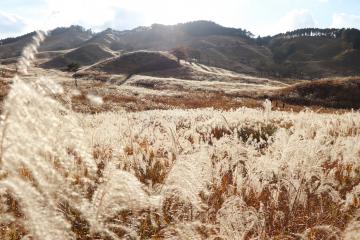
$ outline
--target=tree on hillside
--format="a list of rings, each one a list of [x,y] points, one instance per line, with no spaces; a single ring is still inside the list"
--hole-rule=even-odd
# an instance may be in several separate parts
[[[80,69],[80,64],[73,62],[67,65],[67,69],[66,70],[70,72],[74,72],[78,71],[79,67]]]
[[[196,61],[194,62],[199,62],[201,57],[201,52],[199,50],[195,49],[187,49],[187,54],[190,60],[190,62]]]
[[[360,48],[360,31],[357,29],[347,29],[343,31],[342,35],[342,39],[347,42],[351,44],[353,49],[355,49],[359,50]]]
[[[270,41],[272,40],[272,37],[271,36],[267,36],[263,37],[258,36],[255,40],[256,44],[260,46],[264,46],[269,45]]]
[[[174,49],[170,52],[176,57],[177,57],[178,62],[180,63],[180,60],[185,60],[187,57],[187,53],[186,49],[182,47],[179,47]]]

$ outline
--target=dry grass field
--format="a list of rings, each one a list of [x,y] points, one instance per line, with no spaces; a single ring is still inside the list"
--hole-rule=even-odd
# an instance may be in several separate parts
[[[326,107],[339,108],[349,108],[360,109],[360,77],[336,77],[315,81],[311,81],[299,83],[285,88],[278,91],[277,92],[274,97],[276,99],[280,99],[287,102],[299,105],[318,105]]]
[[[158,110],[130,113],[125,111],[100,113],[93,115],[73,112],[48,95],[49,87],[40,82],[35,85],[16,80],[5,103],[2,126],[1,189],[1,239],[20,239],[25,236],[34,239],[207,239],[356,239],[359,233],[360,171],[359,159],[360,155],[360,115],[357,111],[340,114],[321,114],[310,111],[295,113],[271,111],[269,101],[260,109],[240,108],[236,110],[222,111],[211,109],[187,110]],[[51,89],[61,91],[53,85]]]
[[[319,107],[306,108],[279,101],[271,101],[260,98],[268,91],[279,91],[284,89],[281,84],[262,79],[236,76],[237,81],[217,81],[225,72],[215,73],[213,68],[206,72],[215,77],[210,81],[191,81],[145,75],[126,76],[116,75],[102,81],[90,76],[76,80],[68,73],[32,67],[33,51],[43,39],[40,33],[34,39],[34,48],[28,48],[17,67],[24,73],[18,76],[2,75],[1,94],[3,101],[0,125],[0,239],[8,240],[29,239],[40,240],[79,239],[83,240],[98,239],[263,239],[356,240],[360,236],[360,115],[358,111],[328,109]],[[235,77],[226,73],[229,78]]]

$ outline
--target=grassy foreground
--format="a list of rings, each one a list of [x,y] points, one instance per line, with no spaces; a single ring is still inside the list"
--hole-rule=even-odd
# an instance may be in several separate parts
[[[50,95],[63,92],[61,86],[48,80],[28,83],[16,78],[5,101],[3,114],[1,119],[0,172],[0,239],[210,239],[357,239],[360,233],[360,112],[350,112],[343,114],[321,114],[308,111],[297,113],[271,111],[271,102],[265,102],[263,108],[253,109],[243,108],[227,111],[209,109],[193,110],[158,110],[133,113],[117,112],[92,115],[77,113],[53,99]]]

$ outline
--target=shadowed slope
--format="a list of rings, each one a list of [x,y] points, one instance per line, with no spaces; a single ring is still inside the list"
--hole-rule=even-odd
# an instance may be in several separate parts
[[[68,28],[57,28],[51,31],[49,35],[42,45],[39,49],[39,51],[50,51],[70,49],[78,47],[87,40],[91,38],[94,34],[90,31],[92,30],[87,30],[80,26],[72,26]]]
[[[275,93],[275,99],[280,99],[287,102],[296,104],[307,105],[318,105],[326,107],[343,108],[360,108],[360,78],[356,77],[350,78],[337,78],[320,80],[316,81],[299,83],[289,87],[283,89]]]
[[[162,70],[176,68],[180,66],[174,56],[170,54],[164,52],[142,51],[137,51],[139,52],[134,52],[123,55],[117,58],[107,60],[92,67],[91,70],[96,70],[114,74],[122,74],[120,73],[130,74]]]
[[[105,59],[110,58],[115,56],[109,49],[102,47],[96,44],[90,44],[92,45],[87,45],[65,54],[61,56],[56,57],[53,59],[41,65],[41,67],[46,68],[57,68],[62,69],[66,68],[68,64],[73,63],[77,63],[82,66],[91,65],[97,62]]]

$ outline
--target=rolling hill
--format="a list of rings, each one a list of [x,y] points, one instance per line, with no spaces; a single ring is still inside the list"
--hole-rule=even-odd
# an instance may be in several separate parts
[[[81,66],[85,66],[94,64],[102,60],[113,57],[116,55],[110,50],[97,44],[90,44],[82,47],[78,48],[63,55],[54,58],[40,65],[41,67],[45,68],[49,68],[66,69],[67,66],[72,63],[76,63]]]
[[[90,30],[86,30],[79,26],[71,26],[67,28],[57,28],[49,32],[45,40],[39,49],[40,52],[48,51],[52,51],[65,50],[72,49],[78,47],[93,36],[93,34]],[[24,47],[31,42],[33,38],[36,34],[36,32],[32,32],[22,36],[0,40],[0,59],[5,59],[12,58],[20,56]]]
[[[271,52],[264,48],[253,43],[247,31],[239,29],[226,28],[212,22],[200,21],[169,26],[154,24],[150,27],[141,27],[128,31],[119,31],[108,29],[103,32],[99,33],[87,42],[103,43],[113,50],[132,51],[140,50],[163,51],[169,51],[180,46],[200,51],[200,61],[205,64],[237,71],[245,73],[257,73],[256,66],[262,62],[271,62]]]
[[[215,23],[206,21],[198,21],[168,26],[157,24],[147,27],[140,27],[127,31],[118,31],[109,29],[97,34],[88,41],[103,44],[116,51],[122,51],[126,52],[140,50],[169,51],[178,47],[182,47],[199,51],[199,63],[227,69],[242,73],[280,78],[300,78],[309,79],[333,76],[354,75],[360,73],[360,51],[357,43],[360,38],[360,31],[353,29],[302,29],[277,35],[270,37],[254,38],[252,34],[246,30],[223,27]]]
[[[57,28],[51,31],[46,39],[39,49],[39,51],[53,51],[70,49],[78,47],[82,45],[86,41],[91,38],[93,34],[91,30],[87,30],[82,27],[78,26],[71,26],[67,28],[61,27],[62,28]]]
[[[180,66],[174,56],[165,52],[147,51],[139,51],[125,54],[117,58],[113,58],[102,62],[92,67],[91,70],[96,70],[114,74],[132,74],[144,72],[148,72],[167,69],[176,68]]]
[[[311,79],[334,76],[352,76],[360,73],[360,31],[356,29],[301,29],[268,37],[256,38],[247,30],[225,27],[209,21],[197,21],[174,25],[166,25],[154,24],[149,27],[139,27],[131,30],[119,31],[110,28],[98,33],[94,33],[79,26],[72,26],[68,28],[58,28],[53,30],[40,49],[40,52],[49,51],[70,50],[95,44],[118,52],[125,53],[142,50],[155,51],[167,51],[181,47],[199,52],[197,61],[202,64],[226,69],[242,73],[265,77],[270,77],[282,79],[291,78]],[[21,37],[3,40],[0,49],[0,59],[5,59],[20,56],[22,47],[32,38],[33,32]],[[84,54],[83,48],[79,53]]]
[[[292,85],[279,90],[276,90],[274,95],[272,95],[272,99],[279,100],[289,103],[299,105],[315,105],[334,108],[349,108],[360,109],[360,77],[350,77],[348,78],[333,78],[314,81],[308,81]]]
[[[0,40],[0,59],[4,60],[5,59],[11,58],[18,57],[21,55],[23,49],[31,40],[36,33],[35,32],[31,32],[22,36],[20,36],[16,38],[11,38]]]

